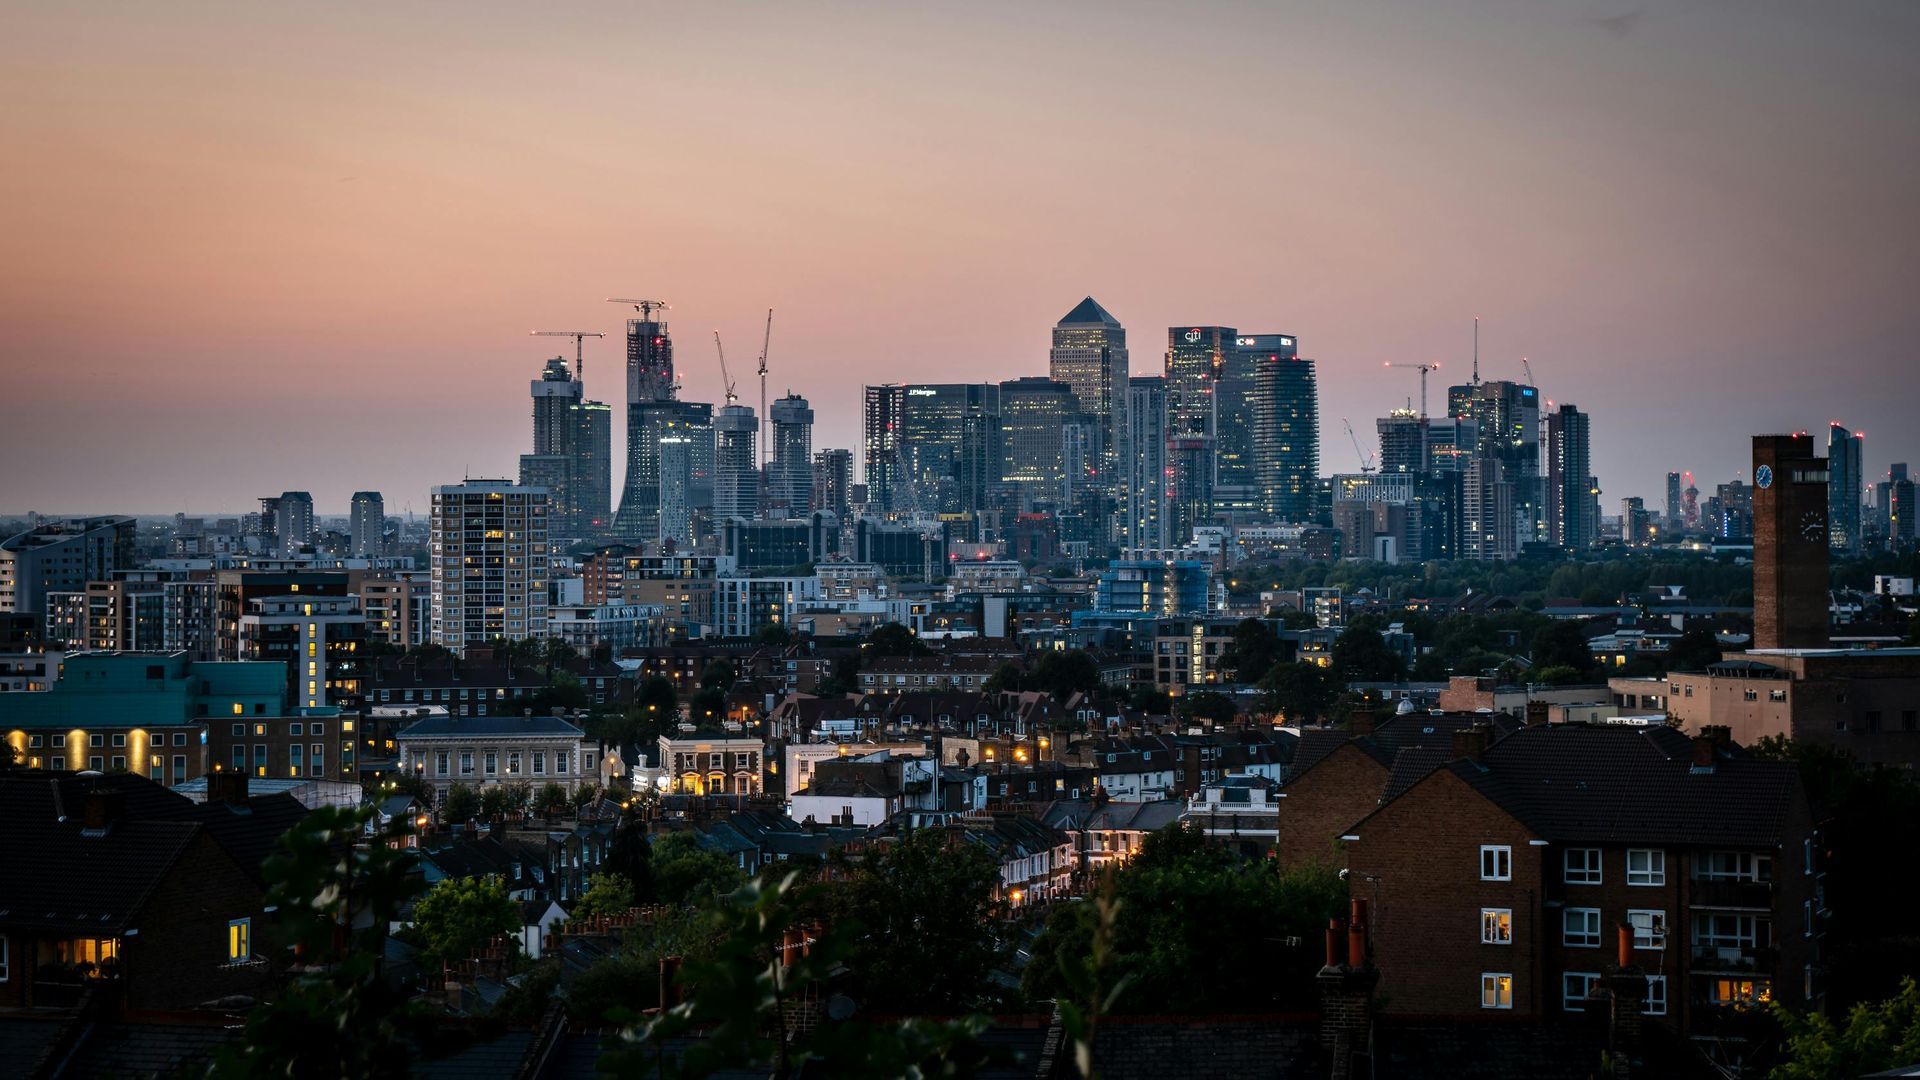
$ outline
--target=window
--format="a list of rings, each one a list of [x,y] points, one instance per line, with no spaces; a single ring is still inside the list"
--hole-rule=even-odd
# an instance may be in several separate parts
[[[250,917],[228,922],[228,948],[227,963],[232,964],[245,963],[251,959],[250,936]]]
[[[1601,946],[1601,911],[1596,908],[1567,908],[1563,914],[1563,945],[1570,947],[1597,947]]]
[[[89,736],[89,746],[95,748],[102,747],[104,744],[102,735],[98,734],[93,734]]]
[[[469,750],[464,750],[460,752],[460,774],[464,776],[471,776],[474,772],[474,759],[473,752]]]
[[[1506,945],[1512,943],[1512,909],[1502,908],[1482,908],[1481,913],[1481,940],[1483,944],[1493,944]]]
[[[1511,879],[1511,847],[1503,845],[1496,846],[1484,845],[1480,847],[1480,879],[1485,880],[1506,881]]]
[[[104,759],[99,756],[89,756],[88,761],[88,768],[96,772],[104,770]]]
[[[510,752],[508,755],[507,771],[509,775],[519,775],[521,771],[521,754],[518,752]]]
[[[1569,848],[1564,851],[1564,881],[1568,884],[1602,884],[1602,873],[1601,850],[1596,848]]]
[[[324,776],[324,744],[312,744],[308,772],[309,776]]]
[[[1599,973],[1581,972],[1565,972],[1563,976],[1563,1007],[1566,1011],[1575,1012],[1585,1011],[1588,998],[1600,981]]]
[[[1664,948],[1666,927],[1664,911],[1641,909],[1629,909],[1628,920],[1633,930],[1633,948],[1658,950]]]
[[[61,771],[66,768],[65,757],[60,755],[50,757],[50,768],[55,771]]]
[[[1787,699],[1787,694],[1785,690],[1777,689],[1769,690],[1769,701],[1776,703],[1784,703]]]
[[[436,755],[437,776],[447,776],[449,769],[449,753],[446,751],[439,751]]]
[[[533,752],[531,756],[532,773],[535,775],[545,775],[546,756],[545,752]]]
[[[1695,861],[1695,878],[1702,880],[1716,880],[1766,882],[1772,880],[1772,859],[1769,855],[1732,851],[1712,851],[1706,853]]]
[[[1512,1009],[1512,973],[1485,972],[1481,974],[1481,1008],[1486,1009]]]
[[[1771,989],[1769,980],[1730,978],[1712,980],[1709,992],[1709,1000],[1716,1005],[1748,1005],[1771,1002]]]
[[[51,745],[54,748],[60,748],[64,747],[65,736],[62,734],[56,734],[52,736]]]
[[[123,755],[117,755],[112,758],[112,769],[115,771],[125,771],[127,768],[127,758]]]
[[[289,723],[288,735],[298,737],[304,735],[303,725],[299,723]]]
[[[494,751],[489,751],[484,756],[484,774],[488,776],[495,776],[498,772],[498,754]]]
[[[187,746],[187,738],[185,733],[174,733],[172,737],[172,745],[179,747]]]
[[[1647,995],[1644,1008],[1645,1015],[1666,1015],[1668,1008],[1668,985],[1666,976],[1647,976]]]
[[[246,724],[232,724],[230,733],[232,737],[240,738],[244,738],[246,733]]]
[[[112,745],[117,748],[124,748],[127,744],[127,738],[125,733],[115,733],[112,738]]]
[[[1771,922],[1753,915],[1727,912],[1707,912],[1694,915],[1693,942],[1696,949],[1739,950],[1771,945]]]
[[[1627,854],[1627,883],[1631,886],[1663,886],[1665,882],[1665,852],[1657,849],[1628,849]]]

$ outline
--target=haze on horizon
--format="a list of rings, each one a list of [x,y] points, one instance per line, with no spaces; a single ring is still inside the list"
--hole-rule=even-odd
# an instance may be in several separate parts
[[[747,402],[765,309],[776,308],[769,393],[801,392],[819,414],[814,447],[858,447],[862,383],[1001,379],[1045,372],[1049,327],[1089,293],[1127,325],[1135,374],[1159,372],[1169,324],[1295,332],[1320,366],[1323,472],[1357,468],[1342,416],[1373,451],[1373,419],[1417,396],[1417,374],[1381,364],[1441,360],[1435,388],[1467,376],[1472,316],[1483,317],[1482,375],[1517,378],[1526,355],[1545,397],[1590,411],[1604,513],[1632,494],[1659,506],[1667,469],[1692,469],[1702,490],[1745,473],[1749,434],[1845,423],[1865,431],[1868,475],[1920,454],[1911,418],[1920,272],[1920,5],[1900,2],[1449,2],[1321,4],[587,4],[97,5],[9,1],[0,44],[0,211],[8,243],[0,266],[1,512],[242,512],[257,496],[304,488],[332,515],[363,487],[423,513],[431,484],[513,474],[530,437],[526,384],[566,342],[526,337],[529,329],[588,329],[587,392],[621,407],[621,295],[669,299],[686,399],[721,399],[710,331],[724,334]],[[615,412],[616,491],[625,414]]]

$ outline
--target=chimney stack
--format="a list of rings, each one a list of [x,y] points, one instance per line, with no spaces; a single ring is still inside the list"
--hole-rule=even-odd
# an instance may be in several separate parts
[[[1642,1050],[1642,1020],[1649,982],[1642,971],[1631,963],[1634,937],[1633,926],[1621,922],[1616,930],[1616,967],[1588,1000],[1597,1006],[1604,1005],[1608,1024],[1606,1055],[1611,1067],[1610,1075],[1629,1080],[1644,1069]]]
[[[237,770],[223,770],[206,774],[206,804],[225,803],[245,806],[249,796],[249,782],[245,771]]]
[[[1714,771],[1717,746],[1712,736],[1703,733],[1692,738],[1692,771],[1697,773]]]
[[[1491,728],[1486,725],[1476,722],[1468,726],[1456,729],[1452,734],[1452,757],[1457,758],[1466,758],[1478,763],[1491,741]]]
[[[1351,915],[1345,926],[1346,947],[1344,957],[1341,948],[1342,925],[1339,920],[1330,920],[1326,935],[1326,964],[1317,975],[1321,1000],[1320,1044],[1330,1060],[1332,1080],[1348,1080],[1370,1073],[1369,1048],[1371,1044],[1372,994],[1379,975],[1367,959],[1367,900],[1357,898],[1351,902]]]
[[[1543,700],[1528,700],[1525,707],[1525,724],[1530,727],[1547,725],[1549,717],[1550,709],[1549,703]]]
[[[83,832],[104,832],[124,816],[125,804],[124,794],[119,791],[111,791],[95,788],[86,793],[83,800],[82,819]]]

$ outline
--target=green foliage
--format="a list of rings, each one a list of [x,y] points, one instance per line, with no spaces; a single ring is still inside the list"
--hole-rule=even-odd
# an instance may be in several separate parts
[[[643,932],[629,934],[618,957],[595,964],[568,983],[566,993],[569,1018],[584,1023],[616,1022],[619,1016],[660,1007],[660,960],[666,956],[699,962],[712,958],[718,951],[727,926],[714,917],[716,905],[658,912]]]
[[[597,873],[589,877],[586,890],[579,898],[570,914],[572,918],[583,919],[596,915],[613,914],[627,911],[635,906],[635,896],[632,883],[624,875],[612,873]]]
[[[726,712],[726,691],[723,687],[707,686],[696,692],[689,702],[688,721],[700,727],[719,723],[724,719]]]
[[[1776,1003],[1773,1010],[1785,1033],[1785,1061],[1770,1072],[1770,1080],[1846,1080],[1920,1061],[1920,987],[1911,976],[1901,978],[1897,993],[1885,1001],[1856,1003],[1846,1014],[1843,1025],[1818,1012],[1799,1014]]]
[[[606,872],[620,875],[628,882],[635,897],[641,900],[652,900],[655,894],[652,867],[652,847],[647,836],[646,827],[630,804],[623,818],[614,831],[603,864]]]
[[[896,842],[873,847],[861,861],[836,860],[845,880],[828,895],[829,923],[850,927],[848,956],[850,991],[864,1007],[892,1014],[917,1013],[947,1014],[983,1007],[995,996],[990,976],[1000,956],[994,893],[1000,870],[997,862],[982,846],[953,839],[946,831],[928,829],[909,834]]]
[[[1533,635],[1531,645],[1534,668],[1541,671],[1557,668],[1570,668],[1574,676],[1561,681],[1576,682],[1591,679],[1597,669],[1583,624],[1576,620],[1552,620]]]
[[[564,709],[570,712],[586,709],[590,703],[590,698],[581,680],[570,672],[563,670],[556,670],[549,675],[547,684],[536,691],[530,698],[526,707],[536,715],[551,715],[555,709]]]
[[[1022,668],[1010,661],[1001,664],[982,686],[982,692],[991,695],[1009,692],[1016,692],[1022,689],[1023,675]]]
[[[1043,651],[1035,659],[1020,683],[1022,689],[1050,693],[1057,701],[1065,702],[1075,693],[1090,694],[1099,686],[1099,666],[1092,656],[1083,650],[1076,649],[1063,651]]]
[[[1335,640],[1333,647],[1333,669],[1339,682],[1396,680],[1404,675],[1404,661],[1398,653],[1388,647],[1382,635],[1387,623],[1380,616],[1364,615],[1351,620]]]
[[[361,845],[375,810],[370,806],[352,809],[324,807],[311,812],[283,836],[263,867],[275,916],[263,935],[282,960],[295,953],[301,961],[272,995],[249,1012],[244,1037],[224,1045],[209,1074],[218,1080],[330,1080],[346,1076],[393,1080],[410,1076],[412,1060],[444,1051],[432,1017],[379,975],[386,928],[422,888],[410,856],[399,847],[409,830],[404,821]]]
[[[564,785],[554,781],[543,784],[533,799],[533,807],[536,812],[552,817],[563,813],[572,806],[568,791]]]
[[[1233,680],[1246,683],[1255,683],[1262,679],[1280,658],[1282,648],[1279,638],[1266,621],[1249,618],[1240,622],[1235,628],[1232,640],[1221,658],[1221,663]]]
[[[870,631],[862,645],[864,655],[876,657],[914,656],[930,655],[931,651],[908,626],[897,623],[887,623]]]
[[[1219,693],[1210,691],[1196,691],[1182,696],[1177,702],[1176,708],[1179,716],[1184,719],[1208,719],[1218,723],[1230,722],[1238,714],[1233,699]]]
[[[1276,1011],[1310,1006],[1322,927],[1344,904],[1345,887],[1332,868],[1315,866],[1280,874],[1270,861],[1250,862],[1207,842],[1198,827],[1174,825],[1149,836],[1138,855],[1115,875],[1111,970],[1129,986],[1114,1005],[1121,1011],[1184,1013]],[[1076,904],[1056,910],[1032,946],[1033,957],[1022,983],[1031,998],[1073,998],[1078,969],[1091,954],[1099,917],[1096,905]]]
[[[1115,895],[1113,872],[1109,871],[1104,877],[1099,891],[1093,898],[1094,907],[1088,957],[1076,963],[1069,959],[1059,965],[1059,977],[1072,994],[1057,1001],[1063,1032],[1073,1043],[1075,1068],[1084,1080],[1097,1080],[1094,1051],[1098,1023],[1101,1017],[1112,1012],[1130,982],[1126,977],[1107,985],[1108,973],[1113,953],[1112,945],[1120,902]]]
[[[1134,708],[1155,715],[1169,715],[1172,708],[1172,699],[1167,692],[1151,684],[1141,684],[1132,688],[1129,693],[1129,703]]]
[[[515,931],[520,926],[518,907],[497,877],[444,878],[414,904],[413,923],[420,944],[423,966],[430,969],[469,957],[483,950],[495,937]]]
[[[779,883],[746,885],[709,918],[721,929],[719,946],[709,958],[687,958],[680,985],[692,988],[687,1000],[641,1024],[632,1016],[619,1042],[598,1061],[599,1071],[615,1077],[686,1078],[711,1076],[722,1071],[748,1070],[779,1076],[817,1075],[854,1078],[968,1076],[994,1060],[977,1041],[986,1021],[976,1017],[950,1023],[912,1021],[890,1026],[855,1021],[823,1024],[797,1033],[783,1022],[783,1007],[804,989],[825,982],[847,951],[844,941],[836,932],[821,933],[806,951],[783,950],[780,945],[800,922],[801,904],[790,877]],[[668,1055],[669,1041],[683,1047],[677,1057]]]
[[[717,689],[723,692],[732,686],[739,678],[738,668],[732,661],[722,658],[717,658],[709,661],[703,670],[701,678],[701,685],[703,690]]]
[[[724,855],[700,847],[696,833],[685,831],[666,834],[653,840],[650,861],[654,902],[672,905],[701,904],[730,893],[739,887],[746,875]]]
[[[752,639],[756,644],[770,646],[785,646],[793,643],[796,639],[795,633],[784,624],[772,623],[761,629]]]
[[[1535,669],[1532,673],[1531,681],[1557,686],[1578,684],[1584,681],[1585,677],[1582,671],[1574,667],[1562,664]]]
[[[481,812],[481,799],[478,793],[469,785],[457,782],[450,785],[440,806],[440,814],[442,821],[449,824],[464,823],[477,817]]]
[[[510,781],[506,783],[487,785],[480,792],[480,807],[482,816],[489,819],[503,818],[512,814],[523,812],[531,805],[532,793],[530,785],[523,781]]]
[[[370,788],[370,794],[377,798],[392,794],[407,794],[424,806],[431,808],[435,802],[435,792],[434,785],[419,774],[395,768],[383,782],[385,792]]]
[[[1760,740],[1751,749],[1759,757],[1795,762],[1820,826],[1819,868],[1825,872],[1826,907],[1831,911],[1821,952],[1829,967],[1829,1011],[1843,1009],[1855,1003],[1897,995],[1902,977],[1920,970],[1920,937],[1911,926],[1910,898],[1920,891],[1920,871],[1909,858],[1887,858],[1887,852],[1920,851],[1920,786],[1907,771],[1881,766],[1862,768],[1845,752],[1822,744],[1774,738]]]
[[[1315,664],[1303,662],[1273,664],[1260,682],[1265,707],[1277,716],[1296,724],[1311,724],[1321,722],[1334,700],[1335,690],[1326,671]]]

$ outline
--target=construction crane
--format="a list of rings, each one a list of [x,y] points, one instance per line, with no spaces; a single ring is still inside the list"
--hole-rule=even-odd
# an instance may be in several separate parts
[[[732,406],[737,400],[733,381],[728,373],[724,356],[724,350],[718,330],[714,330],[714,337],[724,383],[726,404]]]
[[[1342,422],[1353,444],[1361,464],[1361,473],[1370,474],[1374,469],[1372,456],[1364,452],[1358,441],[1357,436],[1349,420],[1343,416]]]
[[[664,301],[645,299],[607,298],[606,302],[629,305],[641,313],[642,321],[653,322],[652,315],[653,310],[669,310],[669,305]]]
[[[1427,376],[1430,371],[1439,369],[1441,365],[1437,362],[1429,364],[1420,364],[1387,362],[1382,365],[1389,368],[1401,368],[1416,369],[1420,372],[1421,396],[1420,417],[1424,420],[1428,415]]]
[[[1526,383],[1528,386],[1536,385],[1530,367],[1527,357],[1522,357],[1523,372],[1525,373]]]
[[[760,407],[759,422],[762,428],[758,440],[760,462],[758,463],[764,473],[770,440],[769,430],[770,420],[767,399],[767,380],[768,368],[767,364],[773,309],[769,307],[763,339],[763,348],[759,358],[758,374],[760,381]]]
[[[576,352],[575,379],[584,382],[583,369],[583,339],[589,336],[599,338],[605,338],[605,334],[601,332],[563,331],[536,331],[530,331],[530,336],[552,336],[573,337],[576,342]]]

